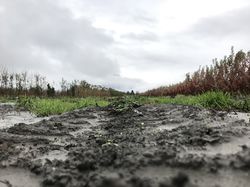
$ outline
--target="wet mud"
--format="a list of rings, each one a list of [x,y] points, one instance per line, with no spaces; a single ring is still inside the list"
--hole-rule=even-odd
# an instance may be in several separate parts
[[[41,121],[43,119],[48,119],[48,117],[41,118],[37,117],[33,114],[21,108],[17,108],[15,105],[15,103],[0,103],[0,129],[2,129],[10,127],[18,123],[23,123],[30,124]]]
[[[231,187],[242,187],[249,186],[250,182],[250,126],[247,114],[230,114],[219,111],[211,111],[190,106],[172,105],[146,105],[137,107],[115,114],[110,107],[98,108],[100,107],[82,109],[38,121],[31,124],[23,122],[1,128],[0,133],[0,187],[18,186],[69,187],[179,187],[197,186],[210,187],[226,186]],[[25,185],[16,182],[20,178]]]

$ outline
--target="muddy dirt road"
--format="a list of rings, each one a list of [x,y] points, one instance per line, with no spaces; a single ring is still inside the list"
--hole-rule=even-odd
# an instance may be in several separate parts
[[[118,114],[113,112],[111,107],[101,108],[90,108],[78,110],[30,124],[25,122],[0,128],[0,187],[34,187],[38,186],[51,187],[128,187],[186,187],[191,186],[214,187],[224,186],[231,187],[246,187],[250,185],[250,129],[249,116],[245,114],[237,115],[205,110],[189,106],[171,105],[145,105]]]

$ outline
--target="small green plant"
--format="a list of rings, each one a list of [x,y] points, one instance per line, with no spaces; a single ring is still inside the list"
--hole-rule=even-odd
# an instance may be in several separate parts
[[[137,97],[131,97],[127,96],[127,97],[114,98],[112,102],[110,103],[109,107],[110,107],[112,112],[116,113],[120,113],[131,110],[132,109],[139,106],[140,105],[136,98]]]

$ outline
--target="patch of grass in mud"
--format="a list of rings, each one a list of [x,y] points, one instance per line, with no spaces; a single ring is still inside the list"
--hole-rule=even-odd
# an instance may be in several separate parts
[[[245,96],[239,99],[234,97],[228,93],[226,93],[219,91],[210,91],[212,92],[208,92],[195,96],[190,96],[178,95],[174,98],[170,97],[138,97],[137,99],[140,104],[174,104],[189,105],[219,110],[236,110],[248,112],[250,111],[250,98],[249,96]]]
[[[227,93],[219,92],[208,92],[201,95],[197,96],[198,104],[206,108],[216,109],[223,110],[228,110],[234,108],[235,102],[231,95]]]
[[[23,107],[35,114],[39,116],[46,116],[59,114],[81,108],[93,106],[101,106],[99,107],[107,106],[109,103],[106,99],[93,97],[81,98],[38,98],[22,97],[24,98],[19,98],[18,102],[18,106]]]
[[[18,99],[18,105],[25,108],[39,116],[47,116],[51,115],[60,114],[80,108],[92,106],[101,106],[101,107],[109,105],[111,110],[116,113],[121,113],[145,104],[171,104],[188,105],[202,107],[211,109],[222,110],[235,110],[247,112],[250,112],[250,96],[245,96],[240,98],[236,98],[229,94],[218,91],[208,92],[195,96],[190,96],[178,95],[175,97],[155,97],[133,96],[116,97],[107,99],[108,98],[98,98],[94,97],[80,98],[41,98],[23,97]]]
[[[109,108],[110,108],[112,112],[117,114],[125,112],[138,107],[140,106],[140,101],[141,97],[134,97],[124,96],[126,97],[113,98],[111,99],[111,103],[109,104]]]

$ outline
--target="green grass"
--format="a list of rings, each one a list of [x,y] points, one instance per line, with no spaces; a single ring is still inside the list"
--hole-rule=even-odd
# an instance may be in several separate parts
[[[14,97],[8,97],[0,96],[0,103],[15,103],[16,102],[16,98]]]
[[[195,96],[188,96],[178,95],[174,98],[168,97],[155,97],[133,96],[128,96],[120,98],[108,98],[110,99],[92,97],[82,98],[33,98],[26,97],[18,99],[18,105],[24,107],[39,116],[47,116],[52,115],[59,114],[70,111],[80,108],[92,106],[106,106],[110,104],[115,107],[116,111],[123,111],[129,108],[134,105],[151,104],[176,104],[196,106],[206,108],[220,110],[235,110],[247,112],[250,112],[250,97],[245,96],[237,99],[229,94],[218,91],[216,92],[209,92]]]
[[[250,111],[250,97],[246,96],[240,99],[236,99],[236,98],[227,93],[224,93],[220,91],[214,91],[210,92],[206,92],[206,93],[195,96],[191,96],[177,95],[177,96],[173,98],[169,97],[136,97],[133,99],[141,104],[172,104],[189,105],[219,110],[236,110],[248,112]]]
[[[106,106],[110,103],[107,100],[100,98],[89,97],[85,98],[40,98],[29,98],[25,97],[27,98],[20,98],[18,102],[18,105],[24,107],[30,111],[34,113],[39,116],[47,116],[52,115],[59,114],[81,108],[93,106]]]

